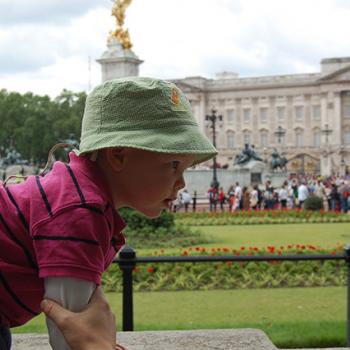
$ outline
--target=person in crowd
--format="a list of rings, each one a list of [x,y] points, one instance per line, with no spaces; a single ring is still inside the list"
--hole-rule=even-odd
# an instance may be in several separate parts
[[[175,213],[179,211],[182,208],[183,204],[182,193],[180,192],[178,192],[176,197],[172,202],[172,211]]]
[[[183,203],[185,208],[185,212],[188,212],[188,209],[190,204],[192,200],[192,197],[191,196],[186,189],[181,193],[182,197],[182,201]]]
[[[221,212],[224,212],[225,208],[224,207],[225,201],[226,203],[226,198],[225,193],[222,186],[221,188],[220,186],[219,195],[218,193],[218,198],[220,206]]]
[[[309,195],[311,195],[315,194],[316,188],[316,181],[313,179],[309,179],[308,183],[307,181],[306,184],[309,191]]]
[[[272,210],[274,205],[274,189],[272,185],[270,180],[267,180],[265,184],[264,198],[265,204],[265,209]]]
[[[325,210],[328,211],[332,210],[331,209],[331,184],[329,182],[325,181],[324,184],[324,202],[323,200]]]
[[[279,209],[280,207],[279,199],[278,197],[278,193],[275,189],[274,187],[273,190],[273,209]]]
[[[347,198],[347,205],[349,211],[350,205],[350,194]]]
[[[250,193],[248,189],[248,187],[244,186],[242,192],[242,204],[243,210],[248,211],[250,208]]]
[[[342,179],[338,176],[336,176],[334,180],[335,185],[336,183],[337,188],[341,185],[342,181]]]
[[[338,188],[336,184],[337,183],[332,183],[331,185],[330,196],[329,194],[330,200],[330,205],[331,211],[335,211],[337,210],[339,206],[338,205],[339,197]]]
[[[318,197],[323,199],[325,194],[325,190],[323,182],[319,179],[318,178],[315,184],[314,190],[314,194]]]
[[[241,206],[242,200],[242,189],[239,184],[239,182],[236,182],[235,191],[235,206],[236,210],[237,210],[241,209],[242,205]]]
[[[347,202],[349,195],[349,188],[348,181],[342,180],[341,179],[341,183],[338,189],[339,198],[340,202],[341,211],[345,214],[348,210],[348,206]]]
[[[258,198],[257,210],[258,210],[262,209],[264,200],[263,195],[263,191],[259,188],[261,187],[257,186]]]
[[[227,196],[228,194],[229,211],[230,212],[234,211],[233,210],[234,203],[235,199],[235,192],[234,187],[235,186],[231,185],[228,191]]]
[[[293,198],[293,208],[297,208],[299,203],[298,202],[298,184],[296,179],[293,179],[291,187],[292,188]]]
[[[213,211],[216,212],[217,205],[218,199],[218,190],[216,187],[212,186],[211,186],[208,191],[207,194],[209,198],[209,209],[211,213]]]
[[[278,193],[278,198],[280,205],[281,209],[286,209],[287,207],[289,193],[288,195],[288,183],[289,182],[285,181],[282,186]]]
[[[302,180],[301,183],[298,188],[298,208],[301,209],[303,208],[303,205],[305,201],[309,196],[309,191],[305,183],[305,180]]]
[[[256,210],[258,209],[259,199],[258,185],[256,184],[254,184],[251,192],[250,193],[250,206],[252,210]]]
[[[292,187],[292,183],[290,181],[286,180],[287,182],[287,190],[288,194],[287,205],[288,208],[293,209],[295,206],[295,201],[294,192]]]

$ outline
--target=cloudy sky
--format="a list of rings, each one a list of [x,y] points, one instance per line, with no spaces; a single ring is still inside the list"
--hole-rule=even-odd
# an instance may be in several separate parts
[[[241,76],[254,76],[314,72],[318,71],[321,58],[350,56],[350,0],[134,0],[126,12],[126,25],[130,33],[134,51],[143,61],[139,75],[173,79],[199,75],[213,79],[218,71],[235,71]],[[115,21],[111,14],[112,0],[0,0],[0,88],[22,92],[31,91],[35,93],[56,96],[64,88],[75,91],[88,90],[90,80],[93,87],[100,82],[100,66],[95,61],[106,48],[106,39],[110,30],[115,28]],[[88,68],[91,56],[91,76]]]

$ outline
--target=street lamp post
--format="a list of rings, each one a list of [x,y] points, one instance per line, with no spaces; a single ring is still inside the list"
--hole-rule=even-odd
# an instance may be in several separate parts
[[[329,127],[328,123],[326,123],[324,127],[325,128],[321,130],[322,134],[325,135],[325,148],[323,152],[323,154],[325,158],[325,165],[326,171],[323,171],[324,174],[322,175],[327,175],[327,176],[331,175],[331,171],[329,161],[329,155],[330,153],[328,148],[329,140],[328,138],[332,131]]]
[[[221,123],[222,121],[222,116],[220,115],[216,116],[217,111],[213,108],[211,112],[213,114],[209,115],[206,115],[205,119],[207,122],[211,122],[210,128],[211,126],[213,133],[213,144],[215,148],[216,146],[216,123],[218,119]],[[213,187],[217,189],[218,189],[219,185],[219,183],[217,177],[217,168],[216,155],[213,159],[213,179],[211,185]]]
[[[326,123],[325,126],[326,127],[322,130],[321,131],[326,137],[326,146],[328,146],[328,137],[332,132],[331,128],[330,130],[329,127],[328,123]]]
[[[278,138],[278,143],[281,144],[282,137],[285,135],[286,131],[285,129],[284,129],[280,126],[278,126],[277,131],[274,132],[274,133]]]
[[[346,171],[345,170],[346,164],[344,158],[345,153],[345,149],[343,145],[342,147],[341,145],[339,153],[341,157],[340,164],[340,174],[341,176],[345,176]]]

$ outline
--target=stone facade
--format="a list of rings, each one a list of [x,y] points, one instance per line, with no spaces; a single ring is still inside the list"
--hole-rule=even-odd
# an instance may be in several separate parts
[[[232,168],[234,159],[246,143],[254,144],[258,154],[267,160],[274,146],[289,160],[288,172],[320,173],[324,175],[337,174],[344,175],[350,164],[350,57],[322,59],[320,73],[240,78],[238,74],[226,72],[217,75],[217,79],[207,79],[203,77],[188,77],[174,81],[186,94],[191,103],[194,114],[203,132],[212,139],[212,130],[206,122],[205,118],[214,108],[224,121],[216,123],[216,137],[219,154],[217,161],[222,165],[228,164]],[[276,134],[279,126],[285,131],[284,135]]]
[[[231,186],[238,182],[242,186],[248,186],[252,184],[263,184],[269,179],[275,188],[281,187],[288,175],[284,172],[270,173],[264,165],[264,163],[252,161],[246,167],[239,169],[235,169],[236,167],[232,169],[217,169],[217,177],[219,182],[219,186],[224,188],[227,192]],[[213,174],[212,170],[195,170],[189,169],[184,172],[184,177],[186,185],[186,188],[192,196],[196,190],[198,197],[202,198],[207,196],[209,185],[212,182]]]

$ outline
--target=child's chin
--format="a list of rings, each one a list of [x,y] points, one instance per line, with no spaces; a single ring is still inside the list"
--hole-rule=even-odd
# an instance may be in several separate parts
[[[140,212],[146,216],[151,219],[159,217],[161,213],[162,209],[145,209]]]

